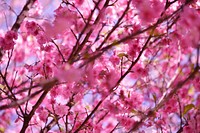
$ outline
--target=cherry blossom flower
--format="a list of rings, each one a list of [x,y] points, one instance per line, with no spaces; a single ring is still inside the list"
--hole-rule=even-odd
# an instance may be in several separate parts
[[[3,37],[0,37],[0,46],[1,46],[3,50],[8,50],[13,49],[15,44],[14,39],[15,41],[18,37],[17,33],[13,31],[8,31],[5,35],[4,39]]]
[[[82,74],[81,70],[78,69],[73,67],[73,66],[66,65],[66,67],[64,68],[57,69],[56,67],[54,70],[54,75],[57,79],[61,81],[72,82],[76,82],[80,81],[82,76],[80,75],[82,75],[81,72]]]

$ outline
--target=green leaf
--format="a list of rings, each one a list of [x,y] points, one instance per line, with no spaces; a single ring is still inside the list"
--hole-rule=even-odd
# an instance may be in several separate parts
[[[90,106],[88,105],[87,105],[84,107],[88,110],[90,110]]]
[[[88,53],[86,53],[82,56],[86,59],[89,59],[90,58],[90,54]]]
[[[0,89],[4,90],[4,89],[7,87],[1,84],[0,85]]]
[[[6,130],[2,127],[0,127],[0,133],[4,133],[5,131]]]
[[[155,103],[157,100],[157,98],[155,94],[152,94],[154,101]]]
[[[116,56],[120,57],[120,58],[125,56],[126,58],[127,56],[128,55],[124,53],[120,53]]]
[[[137,112],[137,111],[133,109],[132,108],[131,113],[136,114]]]
[[[184,115],[193,108],[195,107],[194,104],[189,104],[184,107],[183,115]]]

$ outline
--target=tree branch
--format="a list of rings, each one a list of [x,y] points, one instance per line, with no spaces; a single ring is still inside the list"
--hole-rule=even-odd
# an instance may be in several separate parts
[[[149,111],[147,115],[146,115],[142,118],[141,119],[138,123],[137,121],[134,126],[130,129],[128,133],[130,133],[138,129],[138,128],[144,121],[152,116],[153,116],[154,113],[163,107],[166,102],[169,101],[172,96],[174,96],[175,93],[186,83],[190,80],[193,79],[198,72],[200,68],[200,67],[197,66],[194,70],[194,71],[190,73],[188,77],[184,80],[177,83],[177,84],[171,91],[168,95],[163,97],[157,105],[157,106],[153,108],[153,109]]]
[[[11,30],[15,31],[19,31],[17,30],[19,29],[21,24],[25,18],[28,13],[29,10],[32,6],[36,0],[28,0],[24,6],[22,10],[19,15],[18,15],[16,20],[14,24],[11,29]]]

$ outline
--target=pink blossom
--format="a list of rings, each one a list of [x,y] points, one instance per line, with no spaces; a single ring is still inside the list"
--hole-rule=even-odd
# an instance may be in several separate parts
[[[108,101],[109,102],[105,102],[106,104],[105,103],[105,108],[109,110],[110,112],[111,113],[116,114],[120,112],[119,108],[115,105],[117,104],[112,103]]]
[[[135,107],[140,107],[144,99],[142,95],[138,93],[133,92],[130,98],[126,100],[130,103],[130,107],[137,108]]]
[[[58,34],[62,33],[72,26],[74,24],[75,24],[77,17],[76,13],[72,11],[71,11],[66,7],[64,7],[60,6],[59,8],[54,11],[56,13],[54,22],[53,23],[53,24],[55,28],[55,32]]]
[[[42,120],[44,122],[46,122],[48,115],[48,111],[42,107],[37,110],[37,111],[39,115],[41,121]]]
[[[18,37],[17,33],[14,31],[8,31],[5,36],[5,40],[8,41],[11,39],[12,39],[16,40]]]
[[[148,68],[144,68],[140,65],[136,65],[132,70],[134,72],[131,73],[131,77],[136,78],[140,78],[144,77],[148,75]]]
[[[85,0],[75,0],[77,5],[82,5],[83,4]]]
[[[57,96],[63,92],[60,90],[63,90],[57,87],[54,88],[52,88],[50,93],[51,97],[55,98]]]
[[[76,27],[77,32],[81,32],[85,25],[84,21],[82,19],[78,19],[75,24],[76,25],[75,29]]]
[[[197,76],[194,80],[194,86],[196,91],[199,92],[200,92],[200,75],[198,78]]]
[[[167,102],[164,110],[166,112],[164,113],[168,113],[177,112],[178,111],[178,107],[176,106],[177,104],[177,100],[176,102],[175,98],[171,99],[169,99],[171,100]]]
[[[135,123],[135,120],[132,118],[130,118],[125,116],[121,116],[119,117],[118,118],[119,123],[120,121],[120,125],[124,126],[127,130],[131,128]]]
[[[145,0],[143,1],[142,2],[138,4],[139,16],[142,21],[146,23],[152,22],[157,18],[159,17],[161,13],[164,8],[163,2],[162,4],[160,1],[155,1],[151,2],[147,0]]]
[[[61,81],[72,82],[76,82],[80,81],[81,77],[82,77],[82,73],[81,70],[78,69],[73,67],[74,66],[67,66],[67,68],[62,68],[56,69],[55,67],[54,71],[54,75],[57,79]]]
[[[114,66],[119,65],[120,61],[120,58],[116,56],[112,56],[109,60],[113,63]]]
[[[129,45],[129,49],[128,54],[132,57],[130,58],[135,58],[138,53],[139,51],[140,53],[140,48],[139,43],[135,43],[137,42],[133,43],[131,41]]]
[[[26,28],[29,35],[30,34],[36,36],[38,34],[39,30],[38,25],[33,21],[29,22],[27,21],[25,25]]]
[[[193,131],[191,127],[190,126],[186,126],[183,128],[183,132],[186,133],[192,133]]]
[[[188,2],[193,3],[199,1],[197,0],[188,0],[190,1],[186,0],[177,0],[182,3]]]
[[[175,132],[182,126],[183,132],[200,132],[200,117],[199,113],[200,99],[200,79],[199,70],[196,70],[198,61],[198,51],[200,36],[200,21],[199,2],[195,0],[79,0],[29,0],[22,2],[3,2],[7,0],[0,2],[0,47],[0,132],[20,132],[20,129],[26,128],[24,132],[45,132],[41,130],[49,129],[46,132],[74,132],[82,133],[133,132],[160,132],[162,129],[162,133]],[[137,130],[130,131],[133,127]],[[150,33],[153,29],[154,33]],[[182,125],[180,121],[182,118]]]
[[[67,105],[63,105],[59,104],[54,106],[55,113],[61,116],[66,115],[68,111],[68,107],[69,108]]]
[[[18,51],[17,49],[14,59],[16,62],[22,62],[25,58],[25,50],[24,49],[20,49]]]
[[[3,37],[0,37],[0,46],[1,46],[3,50],[9,50],[13,48],[14,48],[15,43],[14,40],[16,40],[18,37],[17,33],[13,31],[8,31],[5,35],[4,39]]]
[[[2,37],[0,37],[0,45],[2,48],[5,44],[6,43],[4,38]]]
[[[107,73],[108,72],[102,71],[102,73],[98,76],[102,76],[103,79],[104,77],[104,83],[103,81],[104,85],[108,88],[106,89],[113,89],[113,86],[114,88],[116,84],[120,77],[119,78],[119,74],[115,73],[117,72],[113,70],[109,70],[111,71]]]
[[[37,41],[40,45],[44,44],[48,42],[48,40],[44,33],[40,33],[36,35]]]

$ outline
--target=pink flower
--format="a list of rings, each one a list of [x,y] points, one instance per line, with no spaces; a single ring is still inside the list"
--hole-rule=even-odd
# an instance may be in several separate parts
[[[186,133],[193,133],[193,129],[189,126],[185,126],[183,129],[183,132]]]
[[[16,40],[18,37],[17,33],[13,31],[8,31],[5,35],[4,39],[3,37],[0,37],[0,46],[1,46],[3,50],[9,50],[13,48],[14,48],[15,42],[12,40]]]
[[[133,102],[131,106],[134,108],[139,107],[140,107],[142,103],[144,98],[143,98],[142,94],[141,94],[134,92],[133,92],[130,99],[128,100],[131,100]]]
[[[197,76],[194,80],[194,84],[193,82],[195,88],[197,92],[200,92],[200,75],[198,78]]]
[[[56,13],[54,22],[53,23],[54,30],[55,34],[61,34],[71,27],[72,25],[76,23],[77,18],[77,14],[74,12],[68,9],[68,7],[64,7],[60,6],[59,8],[54,11]]]
[[[25,56],[25,50],[21,48],[22,49],[16,50],[16,52],[14,58],[15,61],[18,62],[22,62],[24,60]]]
[[[84,0],[75,0],[76,4],[78,5],[82,5],[84,2]]]
[[[144,68],[140,65],[136,65],[133,69],[133,74],[132,72],[131,77],[136,78],[140,78],[144,77],[148,75],[148,68]]]
[[[119,123],[120,121],[120,125],[121,125],[127,129],[129,129],[135,124],[135,120],[132,119],[132,118],[124,116],[120,116],[118,119]]]
[[[132,58],[136,57],[137,53],[140,51],[140,47],[139,44],[138,46],[139,42],[133,42],[135,43],[131,42],[130,41],[128,53],[130,57],[131,55],[131,59]]]
[[[75,24],[76,26],[75,27],[77,32],[82,32],[80,31],[84,28],[85,24],[83,20],[82,19],[78,19]]]
[[[68,110],[69,107],[66,105],[62,105],[58,104],[60,105],[56,105],[54,106],[55,112],[56,114],[62,116],[67,114]]]
[[[46,122],[48,115],[48,111],[42,107],[38,108],[38,111],[37,111],[39,115],[40,120],[44,122]]]
[[[142,22],[143,22],[147,23],[152,22],[157,18],[159,17],[161,13],[164,8],[163,2],[162,4],[160,1],[154,1],[150,2],[150,1],[145,0],[141,2],[137,5],[139,12],[139,16]]]
[[[181,23],[178,23],[184,25],[184,23],[186,27],[200,27],[199,20],[200,22],[199,12],[198,14],[197,10],[193,9],[194,8],[184,7],[183,11],[180,18],[181,19]]]
[[[110,101],[106,101],[108,102],[105,102],[105,107],[110,113],[115,114],[116,114],[120,112],[119,108],[115,105],[117,104],[111,103]]]
[[[82,74],[81,70],[75,68],[71,66],[66,66],[69,68],[64,68],[54,69],[54,76],[60,81],[73,82],[77,82],[81,79],[82,75]]]
[[[50,93],[51,97],[55,98],[57,96],[61,93],[62,93],[60,88],[59,87],[55,87],[51,89]]]
[[[119,64],[120,62],[120,58],[116,56],[111,56],[109,60],[112,62],[113,66],[115,66]]]
[[[199,1],[197,0],[177,0],[182,3],[188,2],[193,3]]]
[[[5,44],[5,39],[2,37],[0,37],[0,47],[3,47]]]
[[[165,107],[164,112],[168,114],[168,113],[177,112],[178,111],[177,102],[173,97],[172,99],[171,99],[166,103]]]
[[[37,42],[41,45],[47,43],[49,41],[47,37],[46,38],[45,34],[41,33],[39,34],[37,34],[36,39],[37,37]]]
[[[102,75],[100,75],[104,77],[104,79],[103,86],[104,84],[107,88],[108,89],[110,90],[111,89],[114,87],[115,87],[116,84],[120,77],[118,73],[114,70],[111,70],[111,71],[107,73],[104,71],[102,71]]]
[[[5,36],[5,40],[7,41],[9,41],[11,39],[12,39],[16,40],[18,37],[17,33],[14,31],[8,31]],[[8,40],[7,40],[7,39],[8,39]]]
[[[27,21],[25,25],[26,28],[29,35],[30,34],[36,36],[37,35],[39,31],[38,26],[34,21],[29,22]]]

